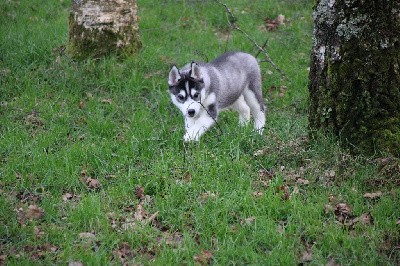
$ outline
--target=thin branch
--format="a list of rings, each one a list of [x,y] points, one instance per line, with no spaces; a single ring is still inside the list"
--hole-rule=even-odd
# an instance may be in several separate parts
[[[265,49],[264,50],[265,44],[261,46],[248,34],[237,25],[237,19],[236,17],[228,6],[224,3],[218,0],[213,0],[217,3],[225,8],[226,12],[228,15],[228,22],[231,27],[236,30],[243,34],[249,41],[253,43],[253,45],[259,50],[259,54],[261,52],[263,53],[265,57],[267,62],[272,65],[273,68],[277,71],[284,77],[289,80],[290,80],[287,76],[272,60]]]

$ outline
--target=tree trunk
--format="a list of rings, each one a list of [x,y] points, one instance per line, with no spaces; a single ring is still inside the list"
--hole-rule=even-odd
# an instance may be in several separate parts
[[[370,154],[377,152],[387,152],[400,156],[400,0],[317,0],[313,12],[314,24],[313,42],[309,80],[309,124],[312,131],[320,130],[334,133],[349,147],[355,151]]]
[[[74,0],[69,20],[69,42],[67,46],[67,51],[73,58],[80,59],[91,57],[97,58],[110,53],[115,53],[118,55],[129,55],[137,53],[141,46],[140,37],[138,31],[138,21],[136,0]]]

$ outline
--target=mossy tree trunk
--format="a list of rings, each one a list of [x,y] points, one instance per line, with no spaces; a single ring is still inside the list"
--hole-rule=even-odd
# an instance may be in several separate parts
[[[141,46],[140,38],[138,30],[138,21],[136,0],[73,0],[72,9],[69,20],[69,41],[67,47],[67,51],[73,58],[80,59],[91,57],[97,58],[112,53],[119,55],[129,55],[137,53]]]
[[[400,6],[400,0],[317,0],[313,12],[314,25],[313,42],[309,80],[309,124],[312,131],[322,131],[334,133],[349,147],[355,151],[370,154],[377,152],[387,152],[400,156]]]

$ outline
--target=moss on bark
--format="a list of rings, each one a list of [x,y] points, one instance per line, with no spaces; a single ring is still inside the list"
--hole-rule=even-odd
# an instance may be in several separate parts
[[[315,8],[314,15],[315,26],[313,48],[311,58],[310,82],[309,86],[310,96],[309,123],[312,130],[322,130],[334,132],[346,144],[355,150],[370,154],[379,151],[400,155],[400,72],[399,68],[400,60],[400,5],[398,1],[390,0],[381,1],[331,0],[319,0]]]
[[[135,54],[140,50],[141,46],[140,36],[138,30],[138,24],[136,12],[136,4],[135,0],[125,1],[83,0],[78,1],[74,1],[73,9],[69,18],[69,41],[67,47],[67,51],[74,59],[97,58],[108,54],[127,55]]]

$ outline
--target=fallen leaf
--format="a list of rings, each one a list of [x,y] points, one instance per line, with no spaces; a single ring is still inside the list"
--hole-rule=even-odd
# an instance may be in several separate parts
[[[326,171],[325,173],[325,177],[333,179],[334,177],[335,179],[336,173],[334,170],[329,170],[331,171]]]
[[[166,245],[173,246],[175,247],[181,244],[183,240],[183,235],[179,232],[175,232],[171,234],[168,232],[163,232],[163,237],[160,237],[156,240],[161,244],[164,240]]]
[[[277,229],[278,233],[283,234],[285,230],[285,226],[287,225],[287,221],[279,221]]]
[[[62,196],[63,201],[68,201],[72,199],[73,197],[73,195],[69,193],[67,193]]]
[[[263,149],[262,149],[255,151],[253,155],[254,157],[263,156],[267,154],[267,149],[265,148]]]
[[[326,265],[324,266],[340,266],[340,265],[336,263],[334,258],[332,257],[330,257]]]
[[[201,194],[200,194],[198,198],[200,202],[204,203],[210,199],[212,199],[216,198],[217,195],[214,193],[210,191],[207,191],[205,192]]]
[[[0,255],[0,265],[6,265],[7,255]]]
[[[39,116],[38,112],[36,110],[32,110],[32,112],[25,117],[25,125],[30,126],[39,126],[39,127],[44,125],[44,123],[42,119]]]
[[[278,15],[276,19],[266,18],[264,19],[265,23],[265,27],[267,31],[272,31],[276,30],[279,25],[283,25],[285,22],[285,16],[283,15]]]
[[[380,198],[383,194],[382,192],[378,191],[379,192],[369,193],[365,193],[363,196],[364,198],[369,199],[376,199]]]
[[[84,264],[82,262],[78,261],[72,261],[68,263],[68,266],[84,266]]]
[[[45,214],[43,210],[39,207],[36,205],[30,205],[25,213],[25,218],[28,219],[34,220],[38,220],[43,218]]]
[[[334,209],[335,216],[337,221],[343,224],[346,224],[350,222],[354,217],[354,215],[352,215],[350,206],[345,203],[339,203],[338,205],[337,203]]]
[[[124,242],[119,245],[118,249],[114,250],[113,250],[112,254],[114,259],[118,259],[124,266],[125,264],[125,262],[132,259],[133,258],[133,254],[131,250],[130,244],[128,242]]]
[[[359,218],[359,222],[360,220],[361,224],[366,225],[372,225],[374,220],[370,212],[362,214]]]
[[[36,226],[34,228],[34,233],[35,237],[40,239],[41,238],[43,237],[45,233],[42,231],[40,227]]]
[[[237,227],[234,223],[231,227],[232,232],[235,234],[239,233],[238,232],[238,231]]]
[[[145,196],[144,189],[142,186],[137,186],[135,189],[135,194],[138,199],[142,200],[144,197]]]
[[[183,179],[184,181],[189,182],[193,179],[192,178],[191,175],[189,171],[188,171],[184,174]]]
[[[396,225],[400,225],[400,218],[396,223]]]
[[[299,179],[298,178],[296,182],[299,184],[306,185],[310,184],[309,183],[309,180],[300,178]]]
[[[284,185],[285,186],[282,186],[278,189],[281,190],[283,191],[282,197],[282,200],[289,200],[290,198],[290,194],[288,186]]]
[[[106,98],[108,99],[102,99],[101,102],[104,103],[108,104],[112,104],[113,100],[110,98]]]
[[[301,262],[308,262],[312,261],[313,257],[313,255],[311,251],[304,251],[302,255]]]
[[[156,212],[149,217],[146,221],[147,224],[148,222],[148,224],[155,220],[159,213],[159,211]]]
[[[212,256],[213,256],[212,252],[207,250],[202,250],[200,254],[193,257],[194,261],[195,261],[201,264],[202,265],[206,265],[210,264]]]
[[[284,15],[281,14],[277,16],[276,20],[279,25],[280,25],[284,24],[286,20]]]
[[[94,233],[88,232],[81,232],[83,233],[79,233],[79,237],[82,239],[95,239],[96,237]]]
[[[329,199],[328,197],[329,201],[330,203],[331,201],[331,203],[335,201],[336,199],[337,198],[333,195],[329,195]]]
[[[143,207],[143,206],[140,202],[137,206],[136,210],[134,214],[134,219],[137,221],[143,222],[146,218],[148,214]]]
[[[329,205],[331,204],[326,204],[324,208],[325,209],[325,213],[327,214],[333,211],[333,206]]]
[[[100,183],[98,179],[96,179],[89,177],[83,177],[83,180],[85,184],[86,184],[88,189],[92,189],[94,190],[99,188],[100,187]]]
[[[247,224],[245,225],[250,225],[257,219],[254,217],[249,217],[241,221],[241,225]]]
[[[260,191],[256,191],[252,193],[253,196],[257,198],[259,198],[263,196],[263,192]]]
[[[86,103],[82,100],[81,100],[78,105],[78,108],[81,109],[85,109],[86,105]]]

